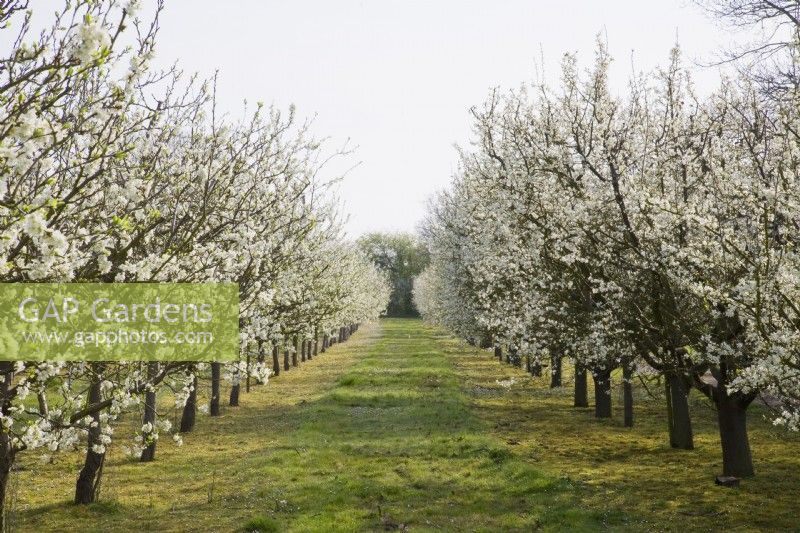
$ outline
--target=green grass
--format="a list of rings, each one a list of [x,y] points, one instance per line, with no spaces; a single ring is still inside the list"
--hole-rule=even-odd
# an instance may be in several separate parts
[[[572,369],[565,365],[564,387],[550,390],[547,370],[541,378],[530,377],[522,370],[500,363],[487,352],[464,347],[463,343],[451,339],[441,342],[470,399],[471,409],[492,425],[492,434],[511,444],[515,454],[539,466],[544,472],[583,489],[581,500],[584,507],[605,512],[612,529],[643,531],[800,531],[797,513],[800,490],[800,437],[772,426],[763,407],[755,405],[750,408],[749,426],[756,476],[742,481],[741,489],[726,489],[714,485],[714,477],[722,472],[720,445],[715,413],[707,399],[694,390],[690,398],[695,447],[691,452],[669,448],[663,397],[652,398],[639,383],[635,383],[635,428],[624,428],[622,422],[622,392],[618,382],[613,391],[614,415],[611,420],[595,420],[592,409],[572,408]],[[507,391],[497,386],[494,380],[514,377],[518,382]],[[661,393],[662,387],[649,384],[652,394]],[[590,377],[589,397],[594,398]]]
[[[800,451],[797,438],[784,436],[759,419],[753,420],[752,437],[758,475],[736,491],[714,487],[713,476],[720,470],[717,438],[711,411],[701,402],[694,405],[697,451],[679,453],[668,448],[660,403],[640,400],[637,405],[637,428],[623,429],[618,419],[596,422],[587,410],[573,409],[568,389],[549,390],[542,379],[529,378],[520,370],[496,363],[488,352],[476,350],[416,320],[384,320],[379,325],[365,326],[350,341],[242,396],[241,408],[226,408],[220,418],[199,417],[197,431],[186,435],[182,449],[161,442],[155,463],[141,464],[126,458],[113,446],[107,463],[100,504],[78,507],[70,503],[81,454],[57,455],[54,464],[39,465],[34,454],[25,455],[12,481],[15,503],[12,520],[21,531],[130,531],[134,530],[293,531],[458,530],[462,531],[617,530],[798,529],[794,512],[800,487]],[[512,376],[519,381],[508,391],[494,381]]]
[[[272,533],[281,531],[281,527],[276,520],[270,517],[257,516],[246,523],[243,529],[249,533]]]

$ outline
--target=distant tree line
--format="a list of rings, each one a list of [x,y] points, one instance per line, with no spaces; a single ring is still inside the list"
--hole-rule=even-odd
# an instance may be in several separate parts
[[[372,260],[376,267],[387,275],[392,285],[392,291],[389,304],[387,308],[387,317],[418,317],[419,313],[414,304],[412,296],[413,279],[426,268],[430,260],[429,253],[425,245],[420,242],[416,236],[406,233],[386,233],[374,232],[362,236],[358,241],[359,246],[368,258]]]

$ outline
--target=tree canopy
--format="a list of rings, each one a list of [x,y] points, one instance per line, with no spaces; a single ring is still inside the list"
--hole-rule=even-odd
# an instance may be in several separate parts
[[[412,296],[413,279],[427,267],[430,259],[428,249],[414,235],[406,233],[386,233],[374,232],[365,235],[358,239],[358,245],[378,269],[386,273],[392,285],[392,291],[390,301],[387,310],[387,316],[394,317],[418,317],[419,313],[414,304]]]

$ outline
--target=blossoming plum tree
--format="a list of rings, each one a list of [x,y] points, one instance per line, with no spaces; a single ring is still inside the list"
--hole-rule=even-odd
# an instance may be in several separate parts
[[[67,3],[49,28],[33,39],[25,1],[1,0],[0,15],[4,33],[16,22],[20,28],[11,54],[2,60],[0,87],[2,122],[0,129],[0,280],[7,282],[45,281],[140,282],[237,282],[240,292],[241,361],[225,366],[234,389],[243,374],[265,382],[270,371],[262,358],[247,356],[260,341],[277,341],[286,330],[308,337],[319,328],[347,326],[377,317],[388,301],[387,282],[341,236],[340,221],[319,177],[326,159],[346,152],[328,153],[310,133],[310,123],[297,123],[293,107],[286,113],[259,105],[238,123],[217,114],[211,83],[185,77],[176,68],[158,73],[150,68],[161,4],[147,24],[136,18],[138,2],[80,0]],[[169,421],[158,416],[158,394],[174,390],[174,402],[192,422],[180,425],[183,432],[193,426],[199,372],[206,370],[203,363],[169,362],[58,363],[54,362],[0,362],[0,505],[2,509],[11,468],[18,453],[31,449],[72,450],[85,441],[85,460],[76,485],[76,504],[95,501],[106,454],[120,413],[142,409],[142,425],[129,450],[144,461],[153,460],[159,433],[172,431]],[[220,363],[212,361],[212,411],[219,408]]]
[[[596,416],[611,416],[610,381],[612,370],[622,366],[625,384],[625,423],[632,423],[631,377],[638,367],[664,376],[671,445],[680,448],[693,447],[687,396],[692,387],[707,395],[717,409],[725,475],[747,476],[753,473],[746,427],[746,409],[761,393],[768,392],[772,404],[780,405],[776,422],[797,428],[797,332],[795,239],[798,217],[796,193],[796,96],[776,99],[774,92],[766,96],[744,77],[730,81],[704,101],[697,97],[676,47],[667,68],[633,80],[625,97],[612,97],[607,75],[610,58],[601,42],[592,71],[580,74],[574,56],[565,56],[561,87],[540,86],[499,96],[494,91],[484,106],[475,111],[475,148],[461,153],[461,169],[450,190],[435,201],[423,232],[432,253],[432,266],[416,281],[415,298],[425,317],[445,325],[468,339],[484,330],[512,350],[530,353],[536,365],[548,360],[557,373],[557,357],[569,353],[578,368],[589,368],[594,378]]]

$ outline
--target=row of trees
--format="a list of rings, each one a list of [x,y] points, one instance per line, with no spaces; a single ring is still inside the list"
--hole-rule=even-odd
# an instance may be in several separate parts
[[[639,372],[663,376],[671,446],[693,448],[688,392],[693,389],[705,394],[717,409],[725,476],[749,476],[754,473],[746,425],[748,408],[759,396],[775,409],[775,423],[800,430],[800,257],[797,250],[800,225],[800,93],[793,83],[784,84],[781,91],[766,91],[746,73],[730,78],[711,96],[699,98],[676,47],[666,68],[632,80],[624,94],[616,97],[609,88],[609,53],[600,41],[593,68],[582,73],[573,54],[564,56],[560,86],[541,85],[501,94],[494,92],[483,106],[474,109],[474,148],[461,152],[461,168],[450,190],[434,200],[423,232],[432,256],[432,265],[415,281],[415,302],[424,317],[486,346],[504,347],[511,362],[521,363],[523,354],[534,374],[549,365],[555,386],[560,385],[562,358],[569,357],[575,365],[575,405],[587,406],[586,372],[594,379],[596,417],[611,417],[611,373],[621,367],[625,384],[625,424],[633,425],[632,377]]]
[[[328,160],[347,154],[346,148],[332,150],[310,133],[310,124],[298,120],[292,107],[286,112],[259,104],[245,108],[241,120],[232,120],[218,112],[214,96],[215,81],[184,75],[177,67],[161,72],[151,67],[162,3],[147,22],[137,18],[138,1],[78,0],[69,1],[46,30],[34,35],[26,1],[0,0],[0,27],[13,44],[0,69],[0,282],[236,282],[240,292],[240,361],[231,364],[174,362],[126,363],[0,362],[0,506],[4,507],[6,488],[13,463],[21,452],[40,448],[54,453],[86,444],[86,459],[75,488],[77,504],[95,500],[105,457],[119,415],[131,410],[143,412],[142,426],[129,447],[142,461],[153,460],[159,431],[170,431],[168,421],[159,419],[156,397],[174,393],[176,406],[183,409],[182,432],[192,430],[197,406],[198,373],[211,368],[210,414],[219,414],[221,379],[231,382],[230,405],[237,405],[241,383],[265,382],[271,372],[280,373],[279,352],[284,354],[283,371],[350,334],[358,323],[377,317],[386,306],[391,286],[359,249],[344,239],[337,205],[327,193],[330,183],[320,178]]]

